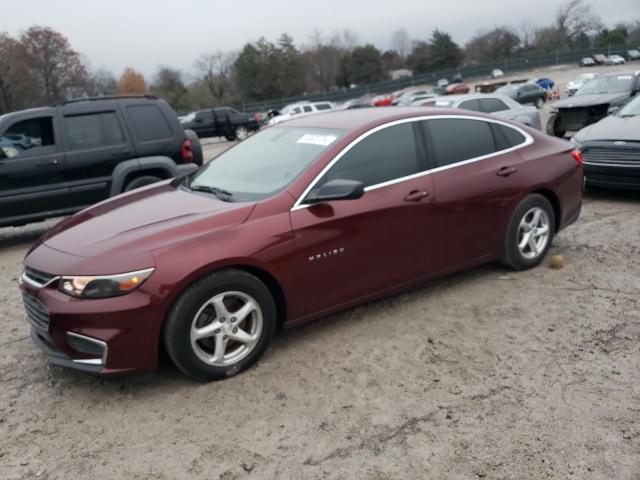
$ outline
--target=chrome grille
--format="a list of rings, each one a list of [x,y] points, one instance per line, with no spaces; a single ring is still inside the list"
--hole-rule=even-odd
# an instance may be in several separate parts
[[[600,163],[626,165],[640,165],[640,147],[636,148],[624,148],[602,147],[587,147],[583,153],[585,162],[596,164]]]
[[[28,322],[38,329],[48,331],[49,325],[49,311],[37,298],[23,291],[23,302],[26,310]]]
[[[43,272],[29,267],[25,267],[24,276],[33,283],[34,283],[40,286],[46,286],[57,277],[55,275]]]

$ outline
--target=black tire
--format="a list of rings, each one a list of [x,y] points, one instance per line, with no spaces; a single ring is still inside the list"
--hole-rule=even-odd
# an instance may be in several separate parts
[[[150,175],[146,175],[137,177],[129,181],[124,187],[123,191],[127,192],[135,189],[155,183],[161,181],[162,179],[158,177]]]
[[[162,339],[167,353],[177,367],[187,375],[202,380],[220,380],[234,375],[248,368],[258,360],[270,344],[276,330],[277,318],[276,305],[269,289],[256,277],[242,270],[228,269],[209,274],[190,285],[178,298],[171,308],[166,318],[162,334]],[[219,366],[208,364],[199,357],[191,343],[191,326],[200,308],[212,298],[226,292],[238,292],[248,295],[257,303],[262,314],[262,329],[257,341],[248,354],[231,365]]]
[[[547,133],[550,135],[562,138],[565,136],[566,131],[561,128],[561,120],[558,114],[551,114],[548,120],[546,128]]]
[[[511,218],[507,229],[505,241],[505,254],[502,262],[516,270],[523,270],[532,268],[536,266],[543,260],[549,249],[552,243],[555,231],[555,216],[553,208],[549,201],[544,196],[537,194],[531,194],[521,201],[514,211]],[[532,258],[527,258],[520,250],[519,245],[521,238],[521,231],[520,226],[522,221],[534,208],[541,209],[546,213],[548,221],[548,239],[545,246]]]
[[[184,131],[186,135],[191,144],[191,148],[193,156],[193,163],[199,166],[203,166],[203,151],[201,143],[199,138],[196,132],[192,130],[188,129]]]

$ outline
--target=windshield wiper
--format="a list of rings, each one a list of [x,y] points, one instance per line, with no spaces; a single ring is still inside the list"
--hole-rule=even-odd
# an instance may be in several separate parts
[[[189,185],[188,188],[193,191],[209,193],[213,194],[221,200],[226,201],[230,201],[231,197],[233,197],[232,193],[226,190],[217,187],[205,185]]]

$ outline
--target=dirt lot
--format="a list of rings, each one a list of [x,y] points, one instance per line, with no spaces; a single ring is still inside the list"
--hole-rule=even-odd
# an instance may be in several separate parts
[[[31,242],[53,222],[14,229],[0,229],[0,321],[5,332],[0,341],[0,479],[115,479],[424,479],[529,479],[552,478],[640,480],[640,195],[597,192],[587,196],[580,221],[556,237],[552,252],[564,255],[567,267],[554,271],[546,265],[519,274],[495,265],[482,267],[282,333],[263,359],[252,369],[223,383],[193,384],[166,363],[157,374],[109,379],[102,379],[46,365],[44,357],[30,341],[16,284],[20,263]],[[211,155],[228,144],[209,144]]]

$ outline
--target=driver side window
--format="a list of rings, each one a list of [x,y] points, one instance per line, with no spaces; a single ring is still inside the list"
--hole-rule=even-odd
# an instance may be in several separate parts
[[[53,153],[55,150],[53,127],[53,121],[51,117],[40,117],[19,121],[10,126],[0,137],[0,148],[6,158],[33,156]]]
[[[413,123],[409,122],[385,128],[368,136],[355,145],[341,157],[317,183],[315,188],[319,187],[328,181],[338,179],[359,181],[363,183],[365,188],[418,173],[422,170],[419,163],[413,127]]]

